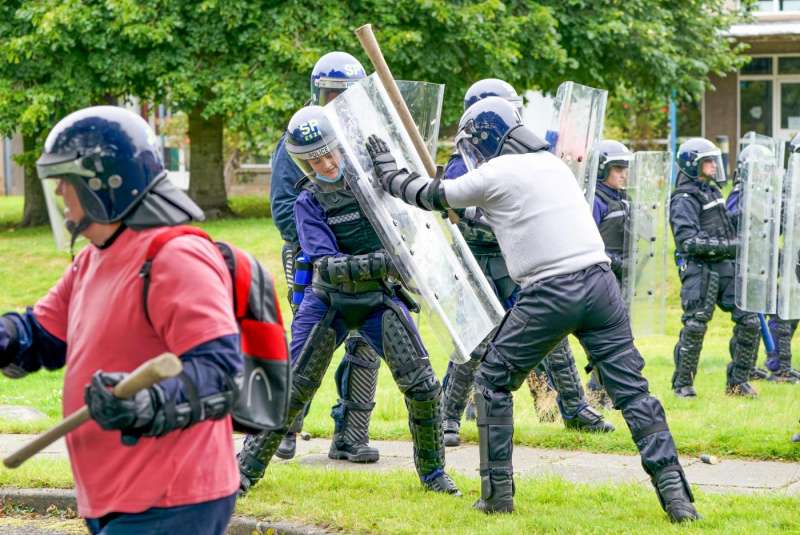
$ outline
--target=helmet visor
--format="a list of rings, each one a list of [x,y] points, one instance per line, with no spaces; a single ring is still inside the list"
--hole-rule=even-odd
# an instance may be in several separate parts
[[[315,80],[314,84],[318,90],[318,101],[316,104],[323,106],[330,102],[352,85],[356,84],[360,80],[356,79],[328,78],[322,77]]]
[[[461,156],[468,170],[472,171],[476,169],[485,162],[485,158],[478,148],[473,142],[474,137],[472,134],[473,128],[473,124],[470,120],[461,130],[457,135],[455,139],[456,149]]]
[[[696,155],[698,177],[712,180],[720,184],[725,182],[727,179],[725,168],[720,149],[716,149],[705,152]]]

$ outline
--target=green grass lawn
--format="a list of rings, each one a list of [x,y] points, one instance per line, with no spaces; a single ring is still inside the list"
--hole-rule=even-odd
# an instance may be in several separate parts
[[[656,495],[649,487],[637,485],[578,485],[556,478],[517,478],[516,512],[510,515],[486,516],[471,509],[471,504],[479,497],[479,478],[456,475],[455,479],[464,494],[461,499],[424,492],[412,471],[381,472],[379,481],[374,473],[309,467],[294,463],[271,465],[265,478],[249,495],[237,502],[237,513],[264,519],[289,520],[352,533],[409,534],[432,533],[464,534],[477,533],[507,534],[536,533],[679,533],[719,534],[744,533],[798,533],[797,511],[800,506],[800,499],[786,496],[696,494],[696,506],[705,519],[690,526],[671,526],[658,505]],[[0,486],[20,486],[58,488],[70,488],[72,483],[67,461],[34,459],[15,471],[0,470]]]
[[[653,391],[663,402],[681,454],[695,455],[704,452],[720,455],[766,459],[800,460],[800,446],[789,441],[791,434],[800,428],[796,421],[800,415],[800,386],[757,383],[761,396],[755,401],[724,396],[725,366],[729,359],[727,346],[732,325],[729,316],[718,310],[707,335],[696,386],[700,396],[693,400],[678,400],[671,395],[672,351],[680,326],[677,277],[673,272],[672,286],[675,290],[670,297],[666,335],[638,337],[637,344],[647,363],[645,370]],[[19,229],[12,224],[20,218],[21,198],[0,197],[0,311],[23,308],[34,303],[58,278],[70,260],[68,254],[55,251],[49,228]],[[589,435],[566,431],[560,423],[538,423],[528,392],[524,387],[515,396],[516,423],[515,443],[540,447],[554,447],[602,452],[636,452],[619,412],[612,411],[606,414],[617,427],[617,432],[609,435]],[[218,239],[227,240],[254,253],[275,276],[281,295],[285,295],[286,287],[280,266],[280,238],[271,220],[259,216],[269,211],[265,199],[245,198],[232,202],[240,218],[207,223],[202,226]],[[42,430],[60,418],[60,394],[61,372],[43,372],[16,382],[0,377],[0,404],[23,404],[35,406],[47,414],[48,418],[31,424],[0,421],[0,432],[26,432]],[[385,365],[380,372],[379,387],[370,435],[377,439],[409,439],[405,406]],[[331,436],[332,427],[329,411],[336,398],[333,380],[334,366],[330,370],[306,420],[306,430],[316,436]],[[450,349],[432,330],[430,319],[422,314],[421,331],[438,375],[443,376]],[[475,423],[466,422],[463,436],[469,441],[477,441]],[[585,365],[585,355],[574,339],[573,347],[580,366]],[[288,328],[290,312],[285,305],[284,312]]]

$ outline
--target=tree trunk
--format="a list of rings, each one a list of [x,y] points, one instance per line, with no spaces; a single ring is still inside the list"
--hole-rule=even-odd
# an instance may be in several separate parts
[[[201,115],[202,108],[198,106],[193,109],[189,115],[190,161],[190,178],[189,195],[205,212],[207,217],[212,218],[231,213],[227,202],[224,175],[223,140],[223,118],[217,115],[207,119]]]
[[[42,184],[37,174],[35,164],[35,159],[38,155],[36,151],[37,149],[36,136],[23,135],[24,167],[24,208],[23,213],[22,226],[34,226],[47,224],[49,220],[44,195]]]

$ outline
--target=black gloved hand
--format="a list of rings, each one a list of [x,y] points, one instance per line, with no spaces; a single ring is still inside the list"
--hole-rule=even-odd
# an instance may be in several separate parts
[[[0,316],[0,368],[3,368],[14,362],[17,350],[17,332],[14,324],[10,319]]]
[[[108,373],[99,371],[94,374],[90,384],[86,386],[84,398],[92,418],[105,430],[120,430],[122,434],[121,440],[124,445],[135,445],[138,440],[149,428],[153,421],[160,404],[160,397],[155,387],[140,390],[130,399],[121,399],[114,396],[111,389],[126,377],[129,373]]]
[[[374,168],[375,173],[380,182],[381,187],[387,191],[389,187],[389,182],[387,179],[392,177],[398,169],[397,163],[386,142],[377,136],[372,134],[365,144]]]

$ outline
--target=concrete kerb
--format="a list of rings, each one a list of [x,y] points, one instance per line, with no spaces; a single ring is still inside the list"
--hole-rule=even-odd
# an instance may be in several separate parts
[[[47,514],[54,509],[77,511],[77,505],[74,491],[66,489],[31,489],[6,487],[0,489],[0,504],[22,507],[38,514]],[[260,520],[251,517],[234,515],[227,531],[227,535],[324,535],[334,533],[318,527],[291,522]]]

